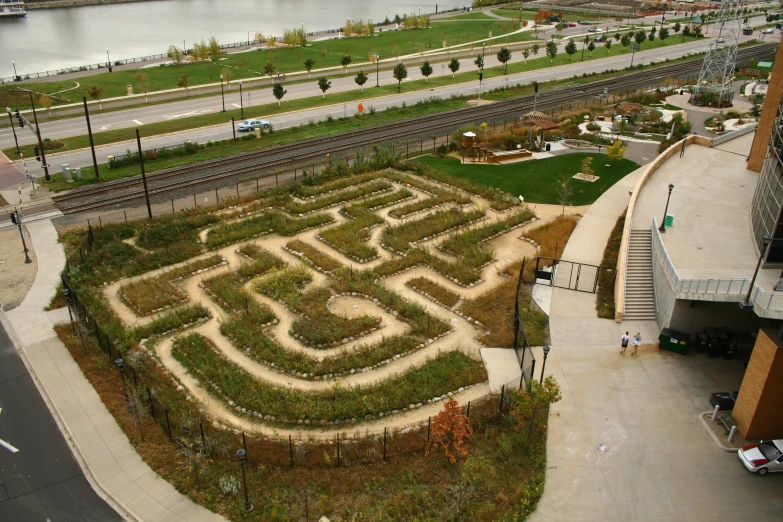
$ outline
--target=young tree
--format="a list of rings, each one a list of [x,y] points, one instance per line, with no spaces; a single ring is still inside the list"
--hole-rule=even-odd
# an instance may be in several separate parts
[[[283,87],[281,83],[277,82],[276,82],[273,87],[273,93],[274,97],[278,100],[278,105],[280,106],[281,105],[281,101],[284,96],[287,92]]]
[[[663,41],[670,36],[669,30],[666,28],[661,28],[658,34],[661,41]]]
[[[681,24],[678,22],[674,24],[673,29],[675,33],[679,33],[681,29]]]
[[[531,53],[529,49],[524,49],[522,53],[523,55],[524,60],[524,64],[526,65],[526,61],[528,57],[529,57]]]
[[[594,41],[593,43],[592,41],[588,44],[587,49],[589,52],[589,56],[592,57],[592,53],[595,48],[596,47]]]
[[[221,49],[219,44],[215,37],[211,37],[209,41],[209,52],[211,57],[213,61],[218,61],[219,57],[221,53]]]
[[[607,55],[609,53],[612,45],[612,41],[611,39],[607,39],[604,45],[607,51]]]
[[[650,34],[648,37],[648,39],[652,45],[652,42],[656,39],[655,34]]]
[[[631,38],[630,34],[626,33],[621,38],[620,43],[624,48],[629,46],[630,42],[631,42]]]
[[[537,56],[540,50],[540,48],[539,44],[536,43],[532,45],[531,50],[533,56]]]
[[[227,83],[229,90],[231,90],[231,84],[230,84],[232,73],[231,68],[227,67],[223,67],[221,70],[221,77],[222,75],[224,81]]]
[[[322,64],[323,66],[325,59],[326,54],[327,56],[327,51],[324,49],[323,49],[320,54],[320,55],[322,59]]]
[[[557,54],[558,50],[557,44],[554,42],[550,40],[546,45],[546,53],[549,58],[550,56],[550,65],[553,61],[553,60]]]
[[[459,70],[460,66],[460,61],[456,58],[452,58],[448,65],[448,67],[451,71],[453,80],[455,73]]]
[[[622,142],[618,140],[608,147],[606,153],[607,157],[616,163],[623,159],[627,147],[623,147]]]
[[[622,35],[618,32],[616,32],[614,36],[615,40],[615,41],[619,42],[622,37]]]
[[[135,77],[137,82],[137,87],[139,91],[145,93],[145,102],[149,101],[148,100],[147,96],[149,89],[149,79],[147,75],[141,72],[138,72]]]
[[[275,74],[276,68],[274,64],[270,61],[266,63],[264,67],[264,71],[266,75],[271,77]]]
[[[511,53],[507,47],[502,47],[497,54],[497,60],[504,64],[504,74],[507,74],[507,64],[509,60],[510,62],[511,57]]]
[[[640,46],[647,38],[647,34],[642,30],[638,30],[634,35],[633,38],[636,43]]]
[[[433,69],[430,64],[429,61],[426,61],[421,65],[420,70],[423,76],[425,76],[425,83],[428,83],[428,77],[433,73]]]
[[[168,49],[168,57],[174,60],[175,64],[180,64],[182,61],[182,52],[178,47],[174,45],[170,45]]]
[[[682,29],[683,43],[687,37],[691,35],[691,30],[690,26],[687,25]]]
[[[571,60],[573,55],[577,52],[577,47],[575,43],[574,43],[572,39],[569,39],[569,41],[566,45],[565,47],[565,51],[569,56],[569,61]],[[548,52],[549,50],[549,44],[548,46]],[[554,57],[549,56],[552,58]]]
[[[484,66],[484,62],[483,57],[484,56],[478,55],[476,59],[475,58],[474,63],[479,70],[483,70]]]
[[[181,88],[185,88],[186,90],[187,95],[189,96],[189,78],[187,74],[183,74],[180,78],[178,82],[178,86]]]
[[[408,75],[407,70],[403,63],[399,62],[393,69],[393,74],[394,78],[398,80],[398,92],[401,92],[401,81],[407,78]]]
[[[532,379],[526,391],[513,391],[516,399],[511,408],[511,414],[516,421],[516,427],[517,431],[527,428],[527,439],[529,443],[532,439],[534,427],[537,434],[544,433],[546,416],[538,416],[539,411],[548,410],[551,405],[562,399],[560,387],[551,375],[545,378],[541,385],[537,380]]]
[[[586,157],[582,160],[581,167],[581,172],[586,180],[591,180],[595,178],[594,170],[592,167],[593,157]]]
[[[50,118],[51,118],[51,112],[52,102],[51,98],[47,95],[45,94],[41,94],[39,98],[39,103],[40,105],[48,110]]]
[[[368,80],[368,78],[364,71],[359,71],[355,78],[355,82],[361,87],[361,91],[363,94],[363,86]]]
[[[88,92],[90,96],[93,100],[95,100],[99,101],[99,109],[102,110],[101,97],[102,99],[102,92],[103,88],[99,86],[95,85],[96,86],[91,87]]]
[[[340,62],[343,67],[344,67],[345,73],[347,76],[347,68],[349,64],[350,64],[352,60],[350,55],[345,55],[341,58]]]
[[[470,420],[463,414],[458,403],[452,398],[446,402],[442,411],[432,419],[430,438],[426,446],[426,455],[430,454],[431,450],[441,448],[446,457],[453,463],[457,463],[457,456],[467,456],[469,452],[468,441],[473,434],[473,430],[470,424]]]
[[[573,189],[570,183],[571,179],[570,175],[564,173],[559,176],[558,181],[558,190],[557,188],[558,203],[562,205],[562,213],[564,216],[564,208],[566,205],[570,205],[573,193]]]
[[[324,77],[322,77],[318,79],[318,86],[322,91],[322,99],[325,99],[325,93],[331,86],[331,82]]]
[[[311,77],[311,71],[315,64],[316,64],[315,60],[309,58],[304,62],[304,66],[308,73],[308,79],[312,78]]]

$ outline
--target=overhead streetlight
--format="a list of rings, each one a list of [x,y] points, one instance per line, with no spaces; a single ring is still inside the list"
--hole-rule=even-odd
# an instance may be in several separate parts
[[[661,225],[659,227],[659,231],[665,234],[666,230],[665,222],[669,204],[671,194],[673,190],[674,186],[674,184],[670,184],[668,188],[668,192],[667,201],[663,218]]]
[[[6,107],[7,114],[8,114],[15,141],[17,152],[17,154],[21,154],[20,148],[19,147],[17,135],[15,130],[15,126],[13,120],[12,111],[10,107]]]
[[[551,349],[550,346],[546,345],[548,346],[544,346],[543,350],[544,354],[544,359],[542,365],[541,375],[540,380],[540,384],[543,384],[545,367],[547,358],[549,353]]]
[[[253,505],[249,502],[248,495],[246,480],[246,475],[245,466],[247,457],[245,449],[240,449],[236,452],[242,472],[243,485],[244,493],[244,506],[245,512],[249,513],[253,511]]]
[[[756,268],[750,283],[748,291],[744,301],[739,303],[740,309],[752,308],[752,304],[750,303],[750,299],[757,276],[759,270],[762,262],[765,257],[772,238],[769,234],[764,234],[762,237],[763,245]]]
[[[221,87],[222,107],[222,112],[226,111],[225,107],[224,90],[223,79],[224,81],[224,77],[221,73],[220,77]]]

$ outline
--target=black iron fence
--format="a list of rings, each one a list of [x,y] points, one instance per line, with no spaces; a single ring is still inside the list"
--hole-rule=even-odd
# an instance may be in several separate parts
[[[520,308],[520,295],[524,281],[523,275],[526,262],[525,258],[520,268],[519,276],[515,299],[515,310],[514,323],[515,327],[514,348],[521,372],[519,387],[521,389],[532,381],[534,374],[536,361],[527,337],[524,327],[522,314]]]

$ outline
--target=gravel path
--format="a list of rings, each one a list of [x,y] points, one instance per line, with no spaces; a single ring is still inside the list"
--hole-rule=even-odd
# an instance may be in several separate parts
[[[31,288],[37,272],[37,259],[32,247],[32,241],[26,235],[26,242],[32,263],[26,264],[21,240],[17,228],[11,227],[0,231],[0,306],[7,311],[19,306]]]

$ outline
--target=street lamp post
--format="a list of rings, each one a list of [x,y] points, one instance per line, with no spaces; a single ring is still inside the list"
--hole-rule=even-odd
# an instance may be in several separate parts
[[[659,231],[663,233],[667,231],[666,230],[665,221],[668,210],[669,200],[670,202],[670,197],[674,187],[674,184],[670,184],[669,187],[666,206],[665,205],[665,210],[661,224],[659,227]]]
[[[69,318],[72,326],[72,330],[73,336],[77,335],[75,323],[73,319],[73,315],[71,309],[71,301],[69,289],[65,286],[63,286],[62,292],[66,300],[68,310],[69,314]]]
[[[760,266],[762,262],[766,255],[767,250],[771,242],[772,238],[768,233],[762,236],[763,243],[763,247],[759,257],[759,259],[752,278],[750,283],[748,291],[744,301],[740,303],[740,308],[743,309],[753,307],[750,303],[750,299]]]
[[[106,49],[107,57],[107,67],[110,73],[114,71],[113,70],[110,58],[109,49]]]
[[[222,74],[220,76],[221,87],[222,107],[222,112],[226,112],[225,106],[224,91],[224,87],[223,82],[224,78]]]
[[[250,30],[247,30],[247,44],[249,47],[250,43]]]
[[[187,55],[186,46],[186,41],[184,37],[183,39],[183,54]]]
[[[124,367],[124,360],[120,357],[114,361],[115,366],[118,368],[121,379],[123,390],[123,394],[126,401],[126,408],[130,409],[129,401],[129,397],[127,391],[126,385],[125,384],[123,371]]]
[[[20,148],[19,147],[17,135],[15,129],[15,125],[13,121],[12,112],[10,108],[11,107],[6,107],[6,110],[9,117],[9,121],[11,122],[11,126],[13,134],[15,141],[17,152],[17,154],[21,154]]]
[[[44,169],[45,177],[45,181],[49,182],[51,181],[51,177],[49,173],[49,166],[46,160],[45,152],[41,135],[40,130],[37,119],[37,115],[35,109],[35,105],[32,91],[28,91],[30,98],[31,105],[35,123],[36,127],[36,133],[39,144],[39,149],[41,154],[42,164]]]
[[[12,65],[14,70],[14,81],[17,81],[18,77],[17,70],[15,65],[15,61],[12,61]]]
[[[583,61],[585,49],[586,45],[587,47],[589,37],[587,36],[586,35],[583,43],[583,47],[580,61]]]
[[[544,357],[542,365],[541,375],[540,380],[540,384],[543,384],[545,368],[547,358],[550,351],[550,346],[544,346],[543,350],[544,354]]]
[[[240,80],[239,84],[240,92],[240,102],[241,114],[241,118],[244,118],[244,108],[243,104],[242,87],[242,83]]]
[[[17,225],[19,230],[21,240],[22,240],[25,257],[25,263],[28,264],[32,262],[29,256],[28,251],[24,237],[24,234],[22,226],[22,220],[23,218],[22,213],[15,208],[11,215],[13,223]]]
[[[375,56],[376,66],[376,87],[379,87],[379,61],[380,59],[378,54],[376,52]]]
[[[246,457],[246,451],[243,449],[239,449],[236,453],[238,457],[240,466],[242,471],[243,486],[244,492],[244,506],[245,512],[252,512],[253,506],[249,501],[246,480],[246,473],[245,469]]]
[[[633,67],[633,64],[635,53],[637,49],[637,45],[633,43],[632,48],[632,58],[630,66]]]

